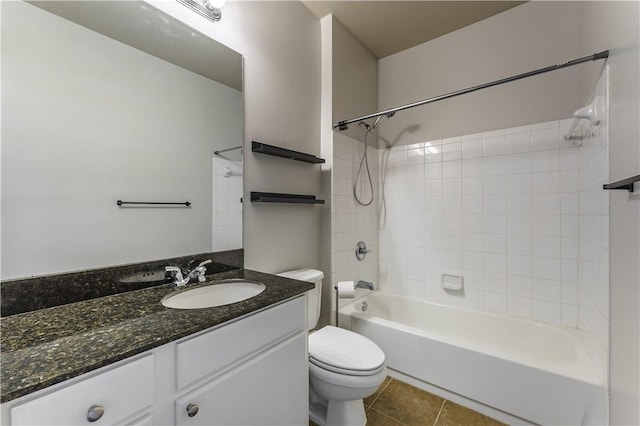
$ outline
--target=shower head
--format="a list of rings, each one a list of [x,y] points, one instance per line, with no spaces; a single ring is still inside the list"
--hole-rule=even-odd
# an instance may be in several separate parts
[[[577,110],[573,114],[574,118],[586,119],[590,121],[592,125],[598,125],[602,119],[604,115],[605,104],[605,100],[603,96],[596,96],[589,105],[586,106]]]
[[[388,118],[394,117],[395,113],[395,112],[390,112],[392,113],[378,115],[374,121],[373,124],[369,125],[363,121],[358,122],[359,126],[360,125],[366,126],[365,127],[368,132],[373,132],[378,125],[382,117],[385,116]],[[341,128],[339,128],[339,130],[344,130]]]
[[[383,116],[378,116],[371,127],[371,130],[369,131],[373,131],[377,126],[382,117]]]

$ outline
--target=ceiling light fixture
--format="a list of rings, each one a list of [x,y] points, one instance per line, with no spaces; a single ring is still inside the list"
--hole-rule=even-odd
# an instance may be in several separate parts
[[[192,10],[204,17],[214,22],[220,21],[222,15],[221,10],[224,5],[226,1],[224,0],[176,0],[188,7]]]

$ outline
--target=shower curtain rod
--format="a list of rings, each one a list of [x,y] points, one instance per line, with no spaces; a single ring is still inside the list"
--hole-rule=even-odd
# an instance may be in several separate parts
[[[397,112],[403,110],[424,105],[442,100],[469,93],[482,89],[491,87],[525,78],[591,61],[608,58],[610,52],[607,50],[577,59],[575,59],[567,62],[546,67],[487,83],[448,93],[427,99],[363,116],[347,120],[339,121],[332,126],[340,131],[347,130],[349,124],[383,116],[391,117]]]
[[[215,151],[214,152],[215,155],[220,155],[218,154],[233,150],[242,149],[242,145],[238,146],[237,146],[221,150]]]

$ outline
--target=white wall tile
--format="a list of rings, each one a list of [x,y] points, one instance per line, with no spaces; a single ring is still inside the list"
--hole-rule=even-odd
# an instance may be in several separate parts
[[[505,174],[506,172],[506,159],[504,155],[496,155],[498,156],[483,157],[483,174],[486,176],[490,175]]]
[[[516,133],[511,133],[507,130],[506,139],[506,152],[510,154],[526,152],[531,152],[531,132],[529,131],[522,132]]]
[[[474,158],[470,159],[462,159],[462,176],[464,177],[483,176],[483,163],[482,158]]]
[[[508,294],[512,295],[516,295],[524,297],[532,298],[533,292],[533,278],[530,276],[521,276],[510,274],[507,276],[508,284]]]
[[[462,178],[462,191],[463,195],[483,195],[483,177],[478,176],[476,177],[468,177]]]
[[[532,169],[532,156],[531,152],[525,152],[521,153],[517,153],[508,155],[506,161],[506,172],[510,174],[530,173]]]
[[[525,173],[521,173],[517,174],[508,174],[506,177],[506,194],[529,194],[531,191],[531,185],[532,179],[531,174]]]
[[[484,230],[484,216],[481,214],[462,214],[462,231],[465,233],[482,233]]]
[[[481,136],[480,138],[465,140],[464,136],[461,143],[462,153],[462,158],[465,159],[480,158],[483,154],[483,142]]]
[[[509,194],[507,197],[507,212],[509,215],[520,214],[526,214],[531,212],[531,208],[532,204],[531,195],[527,193],[528,194]]]
[[[503,173],[499,175],[494,175],[484,176],[483,183],[483,192],[485,195],[500,194],[505,194],[506,190],[506,177]]]
[[[509,295],[507,299],[507,311],[509,315],[521,318],[532,319],[533,303],[531,298],[512,295]]]
[[[506,214],[506,196],[502,194],[498,195],[484,195],[484,212],[491,215],[496,214]]]
[[[559,128],[557,127],[532,129],[532,150],[535,151],[549,150],[554,149],[558,149],[560,144],[560,139]]]
[[[484,235],[484,251],[488,253],[493,253],[506,254],[507,250],[507,234],[498,234],[488,233]]]
[[[528,214],[508,214],[507,217],[507,233],[515,235],[532,235],[532,215]]]
[[[554,171],[559,170],[560,163],[559,159],[558,150],[545,150],[543,151],[536,151],[532,152],[532,172]]]
[[[558,324],[561,323],[561,304],[556,302],[533,299],[533,318],[534,320]]]
[[[604,162],[608,158],[601,145],[585,143],[582,147],[562,143],[562,135],[571,120],[542,123],[432,141],[430,151],[421,143],[392,149],[386,174],[386,228],[379,230],[381,279],[407,281],[403,283],[386,282],[383,287],[440,303],[482,309],[514,316],[593,330],[600,336],[607,335],[601,321],[608,316],[606,291],[608,276],[608,196],[601,191],[601,183],[609,176]],[[336,180],[339,210],[350,198],[350,181],[354,165],[347,154],[340,153],[345,162],[336,161]],[[464,274],[465,294],[448,294],[439,287],[442,272]],[[344,232],[352,226],[363,226],[351,219],[355,207],[347,205],[345,213],[334,217],[339,224],[333,228]],[[419,260],[404,253],[410,247],[417,247]],[[357,152],[355,144],[350,150]]]
[[[442,177],[446,179],[447,178],[458,178],[462,177],[462,164],[460,160],[453,161],[447,161],[442,163]]]
[[[511,233],[507,233],[507,253],[510,255],[526,256],[530,256],[532,252],[532,237],[529,235],[520,235]]]
[[[506,151],[506,140],[505,136],[504,131],[499,131],[498,134],[492,132],[491,134],[487,133],[484,134],[483,143],[483,155],[486,156],[500,155],[504,155]]]
[[[499,313],[507,313],[507,298],[506,294],[492,293],[494,292],[486,291],[485,290],[483,303],[483,309],[490,312]]]
[[[463,217],[463,225],[462,242],[462,246],[463,250],[468,250],[480,252],[483,250],[483,233],[465,232],[464,229],[464,215]]]
[[[458,138],[451,138],[455,140],[448,143],[446,139],[441,148],[442,152],[442,161],[446,162],[456,160],[462,160],[462,144]],[[456,142],[455,139],[458,139]]]

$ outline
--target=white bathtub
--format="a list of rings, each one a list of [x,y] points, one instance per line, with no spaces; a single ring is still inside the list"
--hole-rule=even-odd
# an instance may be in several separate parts
[[[589,354],[585,336],[575,329],[542,324],[491,313],[444,306],[406,297],[380,292],[374,292],[340,309],[340,325],[368,337],[380,346],[385,352],[389,368],[438,389],[530,422],[547,425],[605,424],[607,420],[606,390],[602,382],[603,375],[595,367]],[[361,310],[363,301],[368,305],[366,311]]]

